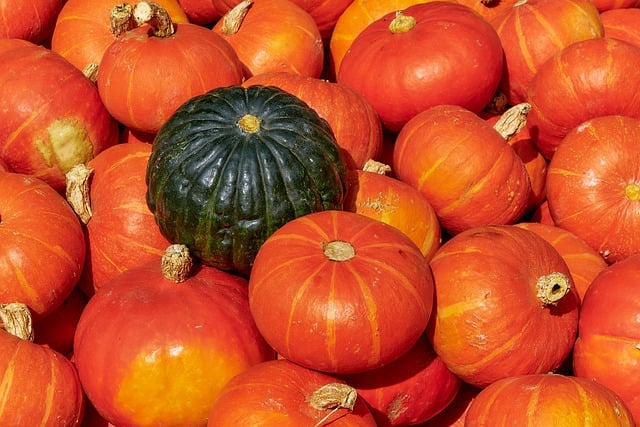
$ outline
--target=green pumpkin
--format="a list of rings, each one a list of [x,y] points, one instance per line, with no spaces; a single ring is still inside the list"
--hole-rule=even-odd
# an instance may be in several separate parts
[[[300,99],[276,87],[264,86],[230,86],[215,89],[187,101],[167,120],[154,139],[147,169],[147,202],[163,235],[172,242],[185,244],[194,256],[207,265],[248,275],[259,247],[275,230],[296,217],[326,209],[342,209],[345,190],[346,162],[328,123]]]

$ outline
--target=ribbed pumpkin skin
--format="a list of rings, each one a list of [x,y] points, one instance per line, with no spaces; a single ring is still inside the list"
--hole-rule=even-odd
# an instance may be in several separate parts
[[[268,236],[291,219],[306,214],[327,209],[342,209],[345,190],[346,163],[328,123],[302,101],[278,88],[257,85],[246,88],[231,86],[217,89],[193,98],[177,110],[160,130],[154,141],[147,171],[147,202],[162,232],[171,242],[185,244],[194,255],[204,263],[227,271],[234,270],[242,274],[249,274],[257,250]],[[260,119],[259,129],[254,132],[244,132],[236,123],[247,114]]]

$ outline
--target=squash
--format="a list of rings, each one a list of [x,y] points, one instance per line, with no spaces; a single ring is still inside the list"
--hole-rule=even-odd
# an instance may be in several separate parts
[[[195,257],[207,264],[245,274],[249,273],[257,250],[270,234],[293,218],[325,209],[342,209],[346,187],[346,162],[328,123],[300,99],[278,88],[256,85],[245,88],[238,86],[219,88],[193,98],[176,111],[159,131],[153,143],[147,171],[147,202],[163,234],[169,241],[185,244]]]
[[[637,23],[640,22],[640,8],[636,7],[632,8],[619,8],[606,10],[600,13],[601,20],[604,30],[604,36],[614,38],[628,42],[636,46],[640,47],[640,28]],[[640,2],[637,2],[639,7]]]
[[[126,270],[97,291],[87,304],[78,322],[74,342],[74,358],[80,380],[88,398],[102,416],[114,425],[147,426],[169,425],[198,426],[206,425],[210,408],[223,386],[234,376],[255,364],[275,358],[275,353],[264,341],[258,332],[249,310],[246,281],[237,276],[194,263],[183,245],[170,245],[161,261],[154,260]]]
[[[604,269],[593,281],[585,293],[582,305],[577,339],[573,351],[573,364],[575,375],[598,382],[616,393],[625,403],[631,412],[636,423],[640,423],[640,402],[638,390],[640,389],[640,352],[638,346],[640,339],[640,288],[638,284],[640,280],[640,254],[635,254]]]
[[[567,264],[553,246],[534,232],[512,225],[489,225],[472,228],[453,237],[441,246],[430,263],[435,285],[435,305],[428,329],[428,335],[436,352],[452,372],[471,385],[482,388],[499,379],[515,375],[550,372],[559,368],[570,353],[577,333],[579,302]]]
[[[22,0],[19,2],[8,2],[4,1],[0,3],[0,38],[14,39],[21,39],[29,41],[35,44],[43,44],[48,42],[54,30],[57,17],[67,0]]]
[[[628,409],[622,400],[613,391],[602,385],[584,378],[554,374],[541,373],[537,374],[516,376],[499,380],[480,391],[470,405],[465,418],[465,425],[483,427],[500,425],[576,427],[587,426],[633,427],[635,424]]]
[[[249,304],[258,328],[269,344],[286,359],[312,369],[338,374],[350,374],[376,369],[397,359],[408,351],[424,332],[433,305],[433,282],[428,262],[414,243],[398,229],[375,219],[347,211],[325,210],[293,219],[272,234],[259,249],[249,281]]]

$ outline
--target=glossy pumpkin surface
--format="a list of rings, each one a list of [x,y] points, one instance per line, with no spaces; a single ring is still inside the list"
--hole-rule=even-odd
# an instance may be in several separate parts
[[[66,1],[64,0],[27,0],[16,3],[12,2],[2,2],[0,5],[0,38],[27,40],[36,44],[40,44],[48,41],[52,34],[56,23],[56,19]]]
[[[477,387],[484,387],[499,379],[515,375],[551,372],[559,367],[571,351],[577,331],[579,302],[567,264],[553,246],[535,233],[512,225],[495,225],[472,228],[455,236],[443,244],[430,262],[435,284],[435,303],[428,334],[436,352],[450,369],[463,380]]]
[[[275,358],[275,354],[258,333],[249,311],[245,280],[211,267],[199,266],[182,282],[178,283],[165,277],[157,260],[127,270],[97,291],[86,306],[78,323],[74,343],[74,358],[83,387],[89,399],[101,415],[114,425],[158,426],[164,423],[171,425],[206,425],[210,407],[221,389],[231,378],[254,364]]]
[[[270,234],[291,219],[314,211],[342,208],[345,188],[346,163],[329,125],[312,109],[298,98],[275,87],[253,86],[246,88],[232,86],[214,90],[188,101],[165,124],[155,139],[147,171],[147,201],[163,234],[171,241],[186,244],[193,254],[208,264],[227,270],[235,270],[247,275],[259,247]]]
[[[411,348],[423,332],[430,314],[433,301],[433,284],[427,261],[413,242],[397,229],[374,219],[347,211],[327,210],[299,217],[287,223],[270,236],[259,250],[249,282],[249,295],[251,311],[262,334],[274,349],[285,358],[310,368],[333,373],[353,373],[374,369],[395,360]]]
[[[407,121],[422,111],[436,105],[454,104],[478,113],[492,99],[500,81],[503,65],[503,52],[499,37],[491,25],[468,7],[453,2],[428,2],[410,6],[398,13],[394,12],[385,15],[369,25],[356,37],[343,59],[337,74],[337,82],[350,86],[365,96],[376,109],[384,126],[392,132],[398,132]]]
[[[430,108],[418,114],[406,124],[396,139],[393,154],[394,170],[399,179],[419,190],[433,207],[444,230],[453,235],[471,227],[489,224],[503,224],[515,222],[523,215],[527,206],[531,189],[528,174],[522,160],[514,150],[492,126],[471,111],[455,105],[443,105]]]
[[[638,317],[640,310],[639,290],[637,285],[640,278],[640,255],[635,255],[610,266],[596,277],[585,294],[582,305],[578,336],[573,353],[573,363],[575,374],[586,379],[593,380],[609,388],[621,397],[631,412],[636,423],[640,422],[640,399],[638,393],[640,382],[638,374],[640,363],[637,344],[640,339],[640,321]]]
[[[605,116],[588,120],[570,132],[564,139],[550,163],[547,179],[547,198],[551,216],[556,225],[569,231],[581,238],[602,256],[609,263],[615,263],[632,254],[640,252],[640,243],[635,232],[640,225],[640,169],[636,160],[640,154],[640,148],[637,143],[640,133],[640,119],[624,116]]]
[[[76,285],[85,259],[85,244],[82,227],[76,215],[63,197],[42,180],[31,176],[9,172],[0,172],[0,187],[2,191],[0,198],[0,281],[3,285],[0,289],[0,302],[5,303],[21,302],[27,305],[35,317],[47,315],[61,305]]]
[[[583,378],[551,374],[516,376],[499,380],[480,391],[470,405],[465,418],[465,425],[484,426],[511,424],[516,425],[541,426],[579,427],[588,425],[630,427],[635,426],[631,415],[621,399],[609,389],[597,383]]]

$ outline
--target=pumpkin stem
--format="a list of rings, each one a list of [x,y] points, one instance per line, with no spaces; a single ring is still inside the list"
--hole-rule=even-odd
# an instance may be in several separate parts
[[[559,300],[569,293],[570,289],[570,279],[564,274],[559,272],[555,272],[548,275],[542,276],[539,278],[536,284],[537,294],[536,296],[542,301],[543,305],[556,305]]]
[[[179,244],[173,244],[168,247],[162,257],[161,262],[161,269],[164,277],[177,283],[181,283],[188,279],[193,264],[193,260],[189,253],[188,249],[185,245]]]
[[[134,6],[133,13],[133,17],[138,26],[145,24],[149,24],[153,29],[153,35],[159,37],[168,37],[175,33],[175,27],[167,10],[157,3],[153,2],[141,1]]]
[[[376,173],[378,174],[385,175],[391,171],[391,167],[384,163],[376,161],[372,159],[368,159],[365,163],[362,169],[363,171]]]
[[[260,127],[260,119],[255,116],[250,114],[246,114],[241,118],[237,121],[237,125],[241,128],[241,130],[247,133],[254,133],[258,131]]]
[[[0,319],[2,323],[1,326],[7,332],[21,339],[33,342],[34,340],[31,314],[26,304],[20,303],[10,303],[6,304],[0,304]]]
[[[333,409],[313,426],[318,427],[325,423],[335,412],[342,408],[352,411],[355,405],[357,397],[357,392],[355,388],[346,384],[340,383],[330,383],[322,386],[313,392],[309,402],[314,409],[319,410],[324,410]]]
[[[529,103],[523,102],[512,107],[503,113],[493,127],[507,142],[516,135],[526,124],[528,115],[531,110],[531,106]]]
[[[92,216],[92,212],[89,193],[90,185],[90,179],[93,169],[83,164],[74,165],[65,175],[66,179],[66,198],[69,203],[83,224],[87,224]]]
[[[230,35],[234,34],[238,32],[247,13],[252,3],[252,0],[244,0],[231,9],[221,18],[222,22],[221,26],[221,30],[224,35]]]
[[[632,201],[636,201],[640,200],[640,187],[638,184],[634,183],[630,183],[625,186],[625,194],[628,199]]]
[[[110,14],[110,29],[113,35],[117,38],[121,35],[137,26],[134,20],[132,20],[133,8],[129,3],[122,3],[113,7]]]
[[[94,63],[89,63],[83,68],[82,72],[91,82],[96,83],[97,79],[97,75],[99,67],[98,64]]]
[[[355,250],[351,244],[347,242],[338,240],[335,240],[330,242],[323,244],[323,252],[326,257],[333,261],[347,261],[355,256]]]
[[[415,18],[411,16],[407,16],[403,14],[401,10],[397,10],[395,16],[388,27],[392,34],[397,34],[406,32],[411,30],[415,26],[417,22]]]

